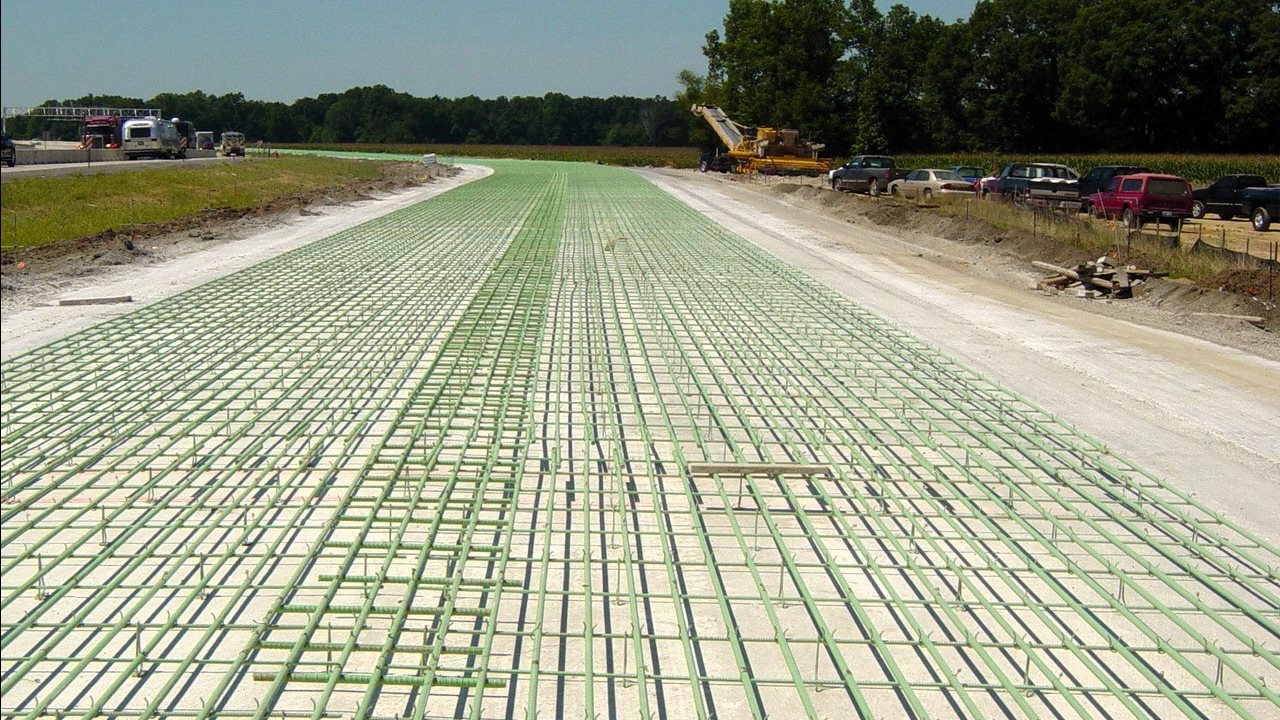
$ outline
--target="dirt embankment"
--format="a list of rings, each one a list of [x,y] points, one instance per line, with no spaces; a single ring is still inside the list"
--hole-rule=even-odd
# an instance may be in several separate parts
[[[240,209],[214,209],[171,221],[114,229],[93,235],[31,248],[8,250],[0,254],[0,307],[8,311],[26,291],[78,284],[104,270],[123,265],[156,263],[239,239],[300,216],[313,215],[318,208],[369,200],[380,195],[456,174],[457,169],[449,165],[424,165],[417,163],[387,163],[377,180],[361,180],[317,190],[286,195],[252,208]]]
[[[854,224],[875,226],[884,230],[910,236],[914,242],[927,243],[932,237],[965,247],[964,256],[974,267],[1030,279],[1044,275],[1030,266],[1032,259],[1065,266],[1094,261],[1101,253],[1092,253],[1057,239],[1019,229],[997,228],[980,219],[956,217],[905,201],[832,192],[802,180],[796,181],[750,182],[761,191],[794,205]],[[1246,268],[1223,262],[1224,269],[1197,282],[1178,279],[1154,279],[1137,286],[1134,299],[1115,302],[1156,307],[1188,318],[1199,312],[1264,317],[1264,330],[1273,337],[1280,321],[1280,270]],[[1145,252],[1139,242],[1129,247],[1112,249],[1111,255],[1152,270],[1162,270],[1156,254]],[[1235,346],[1250,344],[1246,341],[1226,343]],[[1105,303],[1095,303],[1101,310]]]

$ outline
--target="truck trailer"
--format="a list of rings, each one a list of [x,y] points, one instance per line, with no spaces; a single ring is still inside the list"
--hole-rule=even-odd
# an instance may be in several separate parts
[[[129,119],[123,123],[123,149],[127,158],[134,159],[141,157],[170,158],[186,157],[176,125],[171,121],[153,117],[145,118]]]

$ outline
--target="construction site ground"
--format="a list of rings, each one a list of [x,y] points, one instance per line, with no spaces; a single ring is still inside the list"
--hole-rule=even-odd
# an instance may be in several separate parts
[[[149,254],[107,247],[4,266],[3,717],[52,715],[310,717],[977,717],[1277,716],[1280,669],[1280,347],[1273,332],[1201,312],[1253,314],[1250,298],[1160,282],[1136,299],[1109,303],[1037,293],[1028,259],[1006,249],[884,217],[826,191],[673,171],[500,161],[347,207],[329,205],[152,237]],[[63,307],[58,299],[123,296],[133,303]]]

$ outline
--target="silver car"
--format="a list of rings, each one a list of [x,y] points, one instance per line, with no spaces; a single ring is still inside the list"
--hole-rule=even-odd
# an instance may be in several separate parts
[[[891,195],[913,198],[931,199],[937,194],[969,194],[973,192],[973,185],[954,171],[942,169],[919,169],[908,173],[904,178],[890,182],[889,191]]]

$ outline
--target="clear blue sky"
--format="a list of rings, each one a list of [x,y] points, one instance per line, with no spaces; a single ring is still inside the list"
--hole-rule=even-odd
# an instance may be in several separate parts
[[[382,84],[418,96],[458,96],[541,95],[554,90],[575,96],[670,96],[677,90],[675,75],[680,69],[706,70],[700,50],[706,31],[721,28],[729,0],[424,0],[412,1],[262,0],[3,0],[0,4],[0,102],[8,107],[101,93],[146,98],[161,92],[204,91],[215,95],[238,90],[251,99],[288,101],[360,85]],[[971,13],[975,0],[906,0],[915,11],[951,21]]]

